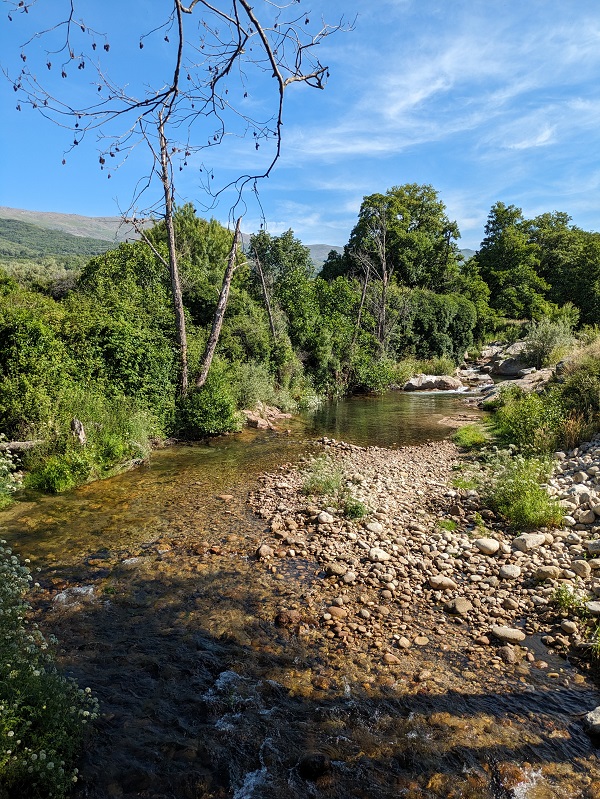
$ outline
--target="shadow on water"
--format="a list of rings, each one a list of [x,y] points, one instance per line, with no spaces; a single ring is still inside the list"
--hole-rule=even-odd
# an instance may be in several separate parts
[[[584,734],[579,715],[600,703],[596,693],[583,685],[534,688],[514,675],[488,686],[483,676],[464,677],[465,663],[436,649],[405,653],[399,666],[384,667],[379,653],[345,650],[340,642],[323,638],[311,616],[323,595],[311,573],[273,574],[248,558],[262,538],[262,523],[248,512],[246,497],[261,472],[271,471],[307,451],[304,435],[332,435],[361,443],[362,435],[381,446],[397,440],[401,401],[394,394],[381,403],[378,434],[371,429],[372,400],[330,406],[337,419],[295,423],[289,436],[244,434],[211,442],[210,446],[178,447],[156,453],[148,466],[64,495],[20,503],[1,517],[1,534],[42,569],[40,593],[35,600],[44,631],[58,635],[60,664],[100,697],[102,715],[88,741],[76,796],[91,799],[397,799],[599,799],[600,779],[591,740]],[[437,402],[428,423],[422,420],[421,440],[431,440],[443,429],[437,418],[459,408],[456,397]],[[282,629],[274,623],[279,607],[300,607],[303,628]],[[426,658],[434,661],[443,681],[421,684],[414,673]],[[68,591],[81,583],[95,586],[90,598]],[[343,428],[351,416],[354,433],[346,435]]]
[[[134,577],[126,566],[115,569],[115,590],[79,607],[52,608],[44,619],[62,643],[62,665],[83,684],[93,686],[103,711],[83,763],[85,786],[78,794],[93,799],[146,797],[154,799],[269,799],[314,797],[370,799],[460,797],[468,799],[507,799],[524,796],[528,778],[521,764],[546,770],[547,791],[535,797],[594,797],[575,788],[577,775],[585,774],[594,752],[578,715],[590,708],[590,689],[554,687],[550,690],[512,689],[502,693],[477,693],[466,690],[430,694],[416,685],[382,684],[365,689],[350,654],[328,650],[325,641],[309,640],[273,625],[273,610],[264,603],[267,589],[284,600],[288,589],[266,574],[257,576],[249,562],[245,574],[227,563],[227,557],[201,558],[189,553],[192,575],[180,576],[160,559],[154,563],[161,576],[144,576],[144,563]]]

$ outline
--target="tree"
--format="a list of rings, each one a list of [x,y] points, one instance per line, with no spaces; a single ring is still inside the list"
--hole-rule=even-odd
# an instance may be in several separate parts
[[[506,206],[503,202],[497,202],[490,211],[485,228],[485,236],[475,257],[482,277],[490,289],[490,306],[507,317],[537,319],[549,309],[545,296],[550,286],[539,274],[539,250],[536,244],[531,241],[521,209],[513,205]]]
[[[448,219],[444,203],[438,197],[438,192],[429,185],[407,184],[390,188],[385,194],[376,194],[364,197],[357,224],[351,234],[348,247],[351,252],[366,252],[380,262],[384,237],[388,272],[394,271],[398,283],[411,287],[425,287],[437,292],[445,290],[449,275],[454,272],[459,254],[456,242],[460,235],[457,225]]]
[[[111,61],[111,36],[98,32],[99,27],[122,26],[122,17],[112,21],[100,6],[87,9],[87,19],[78,17],[77,0],[64,0],[64,13],[57,12],[56,22],[41,30],[35,28],[36,0],[2,0],[12,9],[11,22],[18,12],[30,37],[21,48],[21,69],[11,78],[19,99],[18,110],[26,104],[74,133],[67,153],[94,132],[98,135],[98,165],[110,176],[141,142],[146,144],[151,152],[149,172],[140,181],[124,215],[168,270],[180,357],[180,387],[184,395],[188,387],[187,340],[174,224],[175,172],[188,166],[196,153],[218,145],[231,135],[250,139],[253,149],[266,148],[269,154],[263,164],[214,189],[214,171],[208,164],[200,167],[207,195],[214,200],[227,188],[235,190],[232,218],[247,186],[256,191],[258,179],[269,176],[280,155],[285,90],[296,81],[322,90],[329,73],[316,55],[316,46],[343,25],[322,24],[316,32],[310,31],[310,18],[292,3],[282,5],[262,0],[257,8],[245,0],[166,0],[156,12],[150,7],[136,30],[137,19],[129,17],[131,45],[141,59],[150,55],[141,69],[129,63],[125,74],[113,75]],[[147,235],[143,217],[163,217],[167,236],[167,256],[155,248]],[[226,301],[217,305],[213,329],[218,334],[225,310],[231,264],[235,265],[238,235],[233,240],[221,296]],[[268,82],[274,85],[273,103],[265,118],[252,115],[249,96],[265,97]],[[142,195],[158,179],[161,198],[141,209]],[[51,77],[56,73],[73,82],[70,94],[63,91]],[[203,359],[201,373],[210,365],[212,340]],[[167,59],[151,58],[167,43]],[[46,73],[47,83],[37,76]],[[165,65],[162,74],[156,64]]]

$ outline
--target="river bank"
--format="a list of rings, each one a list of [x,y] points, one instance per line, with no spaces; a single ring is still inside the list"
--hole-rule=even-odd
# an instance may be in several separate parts
[[[243,464],[229,459],[228,441],[202,455],[193,447],[165,452],[148,466],[102,484],[91,484],[60,500],[74,517],[50,528],[52,537],[63,531],[62,544],[48,542],[34,600],[44,629],[59,636],[61,666],[99,696],[102,714],[86,747],[78,796],[94,799],[165,799],[172,796],[211,799],[347,798],[478,799],[594,799],[600,779],[593,744],[584,730],[581,717],[600,702],[595,688],[564,661],[547,652],[535,634],[519,645],[474,640],[492,622],[513,624],[512,615],[488,600],[502,590],[526,606],[532,594],[519,585],[494,587],[483,580],[508,559],[478,553],[468,533],[439,529],[437,520],[456,517],[466,529],[472,498],[452,495],[449,484],[459,452],[447,441],[394,449],[315,442],[311,454],[333,453],[351,463],[354,491],[373,507],[367,524],[338,519],[317,521],[322,509],[300,494],[303,451],[285,436],[288,458],[276,472],[254,478],[251,468],[261,457],[248,441]],[[443,604],[450,594],[429,584],[429,572],[448,573],[440,565],[457,561],[451,536],[470,542],[460,587],[474,607],[467,616],[447,613]],[[200,454],[227,468],[219,485],[201,480],[194,465]],[[96,547],[77,539],[77,527],[94,518]],[[41,523],[51,524],[51,498],[46,498]],[[254,555],[263,544],[274,550],[265,560]],[[25,514],[18,525],[25,531],[34,526]]]

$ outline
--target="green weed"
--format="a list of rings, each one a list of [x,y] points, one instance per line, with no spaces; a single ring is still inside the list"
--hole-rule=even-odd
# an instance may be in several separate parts
[[[81,690],[74,681],[59,674],[51,657],[48,643],[37,627],[28,622],[29,606],[25,599],[32,578],[27,569],[6,545],[6,541],[0,541],[0,725],[0,795],[62,799],[69,795],[73,784],[78,779],[75,765],[87,723],[97,718],[98,706],[89,689]]]
[[[476,449],[481,447],[489,441],[489,436],[484,428],[479,424],[469,424],[459,428],[452,437],[455,444],[466,449]]]

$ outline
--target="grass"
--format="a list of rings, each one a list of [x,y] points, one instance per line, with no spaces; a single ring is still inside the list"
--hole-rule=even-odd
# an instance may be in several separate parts
[[[552,596],[552,600],[559,610],[576,613],[579,617],[585,617],[587,614],[586,603],[588,600],[587,595],[584,595],[579,592],[573,590],[568,586],[563,584],[557,586]],[[597,633],[600,628],[600,625],[596,631]],[[600,645],[600,638],[598,644]]]
[[[437,522],[438,528],[451,532],[453,532],[458,528],[458,524],[454,521],[449,519],[442,519]]]
[[[459,428],[452,437],[453,442],[458,446],[468,450],[480,448],[489,442],[489,435],[484,427],[477,423],[465,425]]]
[[[343,469],[331,459],[324,455],[313,460],[303,474],[304,478],[302,489],[303,493],[310,496],[318,496],[327,497],[348,519],[360,519],[367,515],[369,509],[363,502],[353,497],[348,487],[345,483],[345,477]]]

